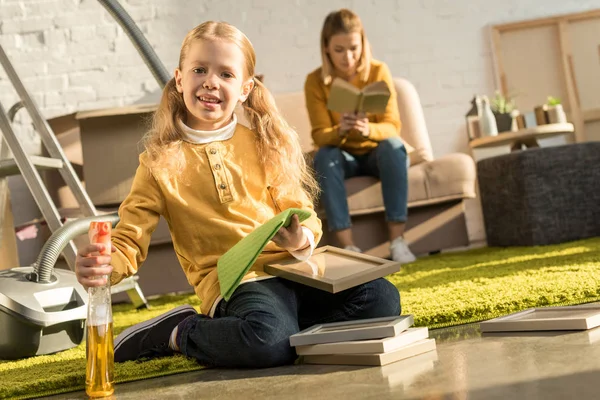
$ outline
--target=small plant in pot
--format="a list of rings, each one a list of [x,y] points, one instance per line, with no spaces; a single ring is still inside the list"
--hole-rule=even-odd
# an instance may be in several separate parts
[[[498,132],[502,132],[511,131],[512,117],[511,113],[515,110],[515,102],[513,98],[509,97],[508,98],[503,95],[498,91],[496,91],[495,94],[490,103],[491,108],[495,118],[498,129]]]
[[[550,123],[566,123],[567,121],[566,115],[564,111],[563,107],[559,98],[551,96],[548,96],[547,99],[545,110],[547,114],[549,124]]]

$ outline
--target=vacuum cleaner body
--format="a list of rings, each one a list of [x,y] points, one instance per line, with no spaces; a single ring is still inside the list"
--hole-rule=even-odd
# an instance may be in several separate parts
[[[58,352],[80,345],[85,336],[85,323],[87,315],[87,292],[77,281],[75,274],[69,270],[54,269],[49,283],[41,283],[32,281],[27,277],[34,272],[34,267],[19,267],[0,272],[0,359],[15,359]]]

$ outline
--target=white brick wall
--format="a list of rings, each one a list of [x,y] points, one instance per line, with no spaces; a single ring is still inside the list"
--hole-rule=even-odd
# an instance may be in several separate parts
[[[434,151],[437,157],[450,152],[467,150],[464,117],[474,93],[492,93],[495,88],[488,34],[488,25],[600,8],[600,0],[505,0],[497,2],[478,0],[224,0],[120,0],[142,30],[170,72],[176,66],[181,42],[186,32],[205,19],[226,20],[243,30],[254,44],[258,59],[257,72],[265,74],[267,85],[275,92],[302,90],[305,75],[319,65],[319,34],[323,19],[333,9],[347,7],[356,11],[362,18],[376,57],[388,63],[394,75],[406,77],[416,85],[422,100]],[[128,104],[159,88],[127,37],[105,9],[95,0],[0,0],[0,42],[44,114],[50,117],[78,110]],[[38,151],[38,144],[22,111],[17,115],[18,127],[31,153]],[[17,100],[4,72],[0,69],[0,101],[7,110]]]
[[[492,24],[585,10],[600,7],[600,0],[506,0],[499,2],[476,0],[340,0],[325,2],[314,0],[220,0],[120,0],[122,4],[146,35],[169,70],[175,67],[182,38],[189,29],[206,19],[227,20],[242,29],[254,43],[258,59],[258,71],[266,75],[266,82],[273,91],[301,90],[305,75],[319,64],[318,37],[323,18],[332,8],[349,7],[362,17],[376,57],[387,62],[395,75],[408,77],[416,86],[422,99],[435,154],[440,155],[454,151],[467,151],[463,116],[474,93],[490,93],[495,89],[487,28]],[[105,9],[96,0],[0,0],[0,42],[29,89],[38,98],[38,104],[47,117],[80,109],[127,104],[157,89],[156,84],[127,37]],[[6,109],[17,100],[0,70],[0,100]],[[30,152],[37,152],[37,143],[26,125],[17,129],[23,130]]]

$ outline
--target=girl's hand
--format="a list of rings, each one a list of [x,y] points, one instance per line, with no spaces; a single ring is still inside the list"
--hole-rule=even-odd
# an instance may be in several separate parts
[[[107,282],[106,276],[110,276],[113,268],[110,264],[112,259],[111,255],[91,255],[94,254],[99,254],[106,251],[106,245],[102,244],[90,244],[78,250],[76,260],[75,271],[78,282],[87,289],[89,287],[104,286]],[[116,251],[116,248],[111,243],[111,253]]]
[[[301,227],[299,219],[297,214],[294,214],[288,227],[281,227],[272,239],[278,246],[289,251],[294,251],[302,249],[308,246],[308,239],[305,235]]]
[[[356,113],[358,114],[350,113],[344,113],[341,120],[340,125],[340,131],[346,132],[353,129],[359,131],[363,137],[368,137],[370,133],[369,126],[369,121],[364,113]]]

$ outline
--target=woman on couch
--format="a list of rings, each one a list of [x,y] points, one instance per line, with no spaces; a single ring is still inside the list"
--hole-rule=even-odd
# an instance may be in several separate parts
[[[336,237],[344,249],[360,252],[353,240],[350,217],[344,180],[357,175],[371,175],[380,179],[391,245],[392,260],[406,263],[414,261],[415,257],[409,249],[403,237],[407,215],[407,196],[408,184],[407,173],[409,160],[405,146],[399,135],[401,126],[392,76],[386,64],[371,58],[370,48],[359,17],[350,10],[342,9],[331,13],[325,19],[321,34],[322,66],[307,76],[304,88],[307,108],[311,123],[313,141],[319,148],[315,156],[314,164],[318,180],[322,190],[321,201],[324,205],[329,229],[335,232]],[[380,114],[347,113],[341,114],[328,110],[327,103],[333,78],[343,79],[360,89],[377,81],[384,81],[388,85],[391,95],[384,113]]]

